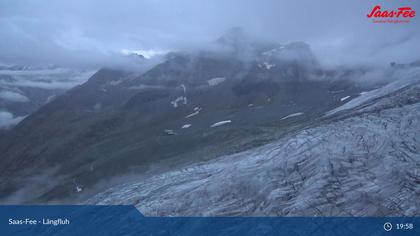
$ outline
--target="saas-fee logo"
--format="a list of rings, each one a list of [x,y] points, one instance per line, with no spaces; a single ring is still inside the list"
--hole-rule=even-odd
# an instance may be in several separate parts
[[[376,7],[375,5],[369,14],[367,14],[367,18],[371,18],[373,23],[407,23],[416,16],[416,12],[413,8],[408,6],[402,7],[400,7],[396,9],[382,9],[382,7],[378,5]]]

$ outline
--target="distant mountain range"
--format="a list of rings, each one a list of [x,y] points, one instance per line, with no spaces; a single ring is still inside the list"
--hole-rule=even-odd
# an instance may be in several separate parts
[[[10,128],[15,125],[24,118],[45,104],[51,101],[57,96],[78,84],[84,83],[94,72],[92,71],[80,70],[64,68],[60,68],[52,65],[39,66],[0,65],[0,132]]]

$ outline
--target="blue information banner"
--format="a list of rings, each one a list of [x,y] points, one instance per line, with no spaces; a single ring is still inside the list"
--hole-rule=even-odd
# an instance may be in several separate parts
[[[414,217],[145,217],[133,206],[94,206],[74,205],[70,206],[54,205],[46,206],[0,206],[0,235],[87,235],[91,236],[100,235],[209,235],[283,235],[302,236],[306,235],[315,236],[341,235],[346,236],[364,235],[368,236],[383,235],[420,235],[420,217]]]

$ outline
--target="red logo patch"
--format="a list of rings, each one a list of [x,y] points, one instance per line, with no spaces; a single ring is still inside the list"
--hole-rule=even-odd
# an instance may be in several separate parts
[[[410,22],[410,19],[415,17],[416,15],[416,11],[410,7],[401,7],[397,9],[387,10],[383,10],[382,11],[381,6],[377,5],[378,6],[373,7],[372,11],[367,15],[368,18],[372,18],[374,23],[406,23]]]

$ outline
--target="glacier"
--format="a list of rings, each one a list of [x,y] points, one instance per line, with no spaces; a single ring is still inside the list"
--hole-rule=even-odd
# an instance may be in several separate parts
[[[418,75],[407,84],[407,80],[398,81],[375,91],[367,93],[330,112],[310,127],[291,133],[276,141],[257,148],[195,164],[151,176],[144,176],[132,181],[112,187],[90,198],[86,203],[93,204],[133,204],[144,214],[150,216],[381,216],[415,216],[420,214],[420,91]]]

